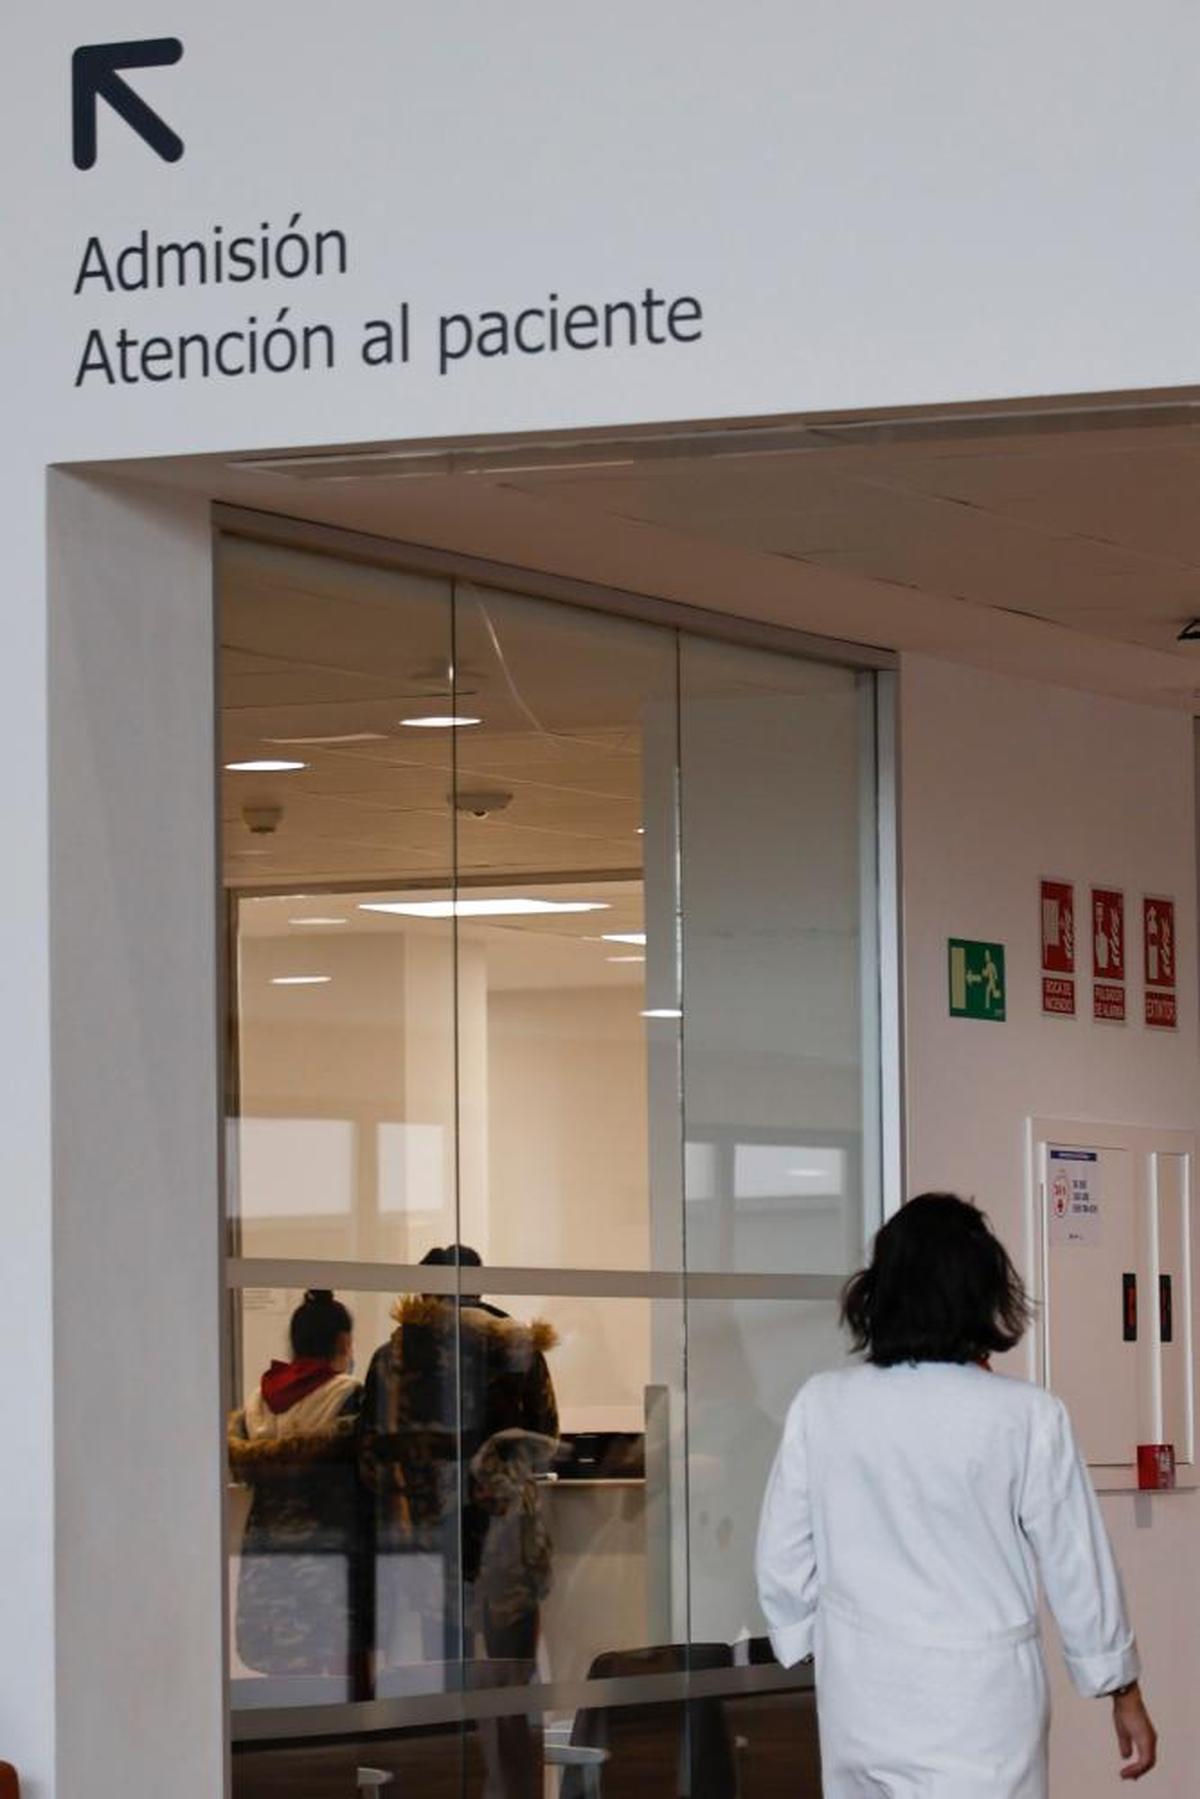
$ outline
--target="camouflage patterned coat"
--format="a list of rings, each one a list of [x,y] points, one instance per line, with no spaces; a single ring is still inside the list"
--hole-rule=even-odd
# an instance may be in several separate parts
[[[545,1354],[557,1342],[552,1327],[542,1321],[527,1325],[467,1301],[411,1295],[396,1304],[394,1336],[373,1357],[366,1381],[361,1419],[360,1465],[363,1481],[374,1497],[376,1543],[381,1553],[431,1552],[447,1562],[461,1560],[462,1578],[471,1586],[482,1577],[490,1607],[499,1615],[532,1611],[550,1586],[551,1548],[534,1480],[548,1465],[559,1436],[557,1406]]]
[[[364,1645],[363,1562],[368,1522],[357,1477],[355,1428],[363,1389],[347,1376],[337,1376],[283,1413],[273,1414],[258,1393],[229,1422],[229,1459],[233,1476],[253,1491],[242,1547],[235,1622],[238,1653],[247,1666],[269,1674],[358,1674]]]

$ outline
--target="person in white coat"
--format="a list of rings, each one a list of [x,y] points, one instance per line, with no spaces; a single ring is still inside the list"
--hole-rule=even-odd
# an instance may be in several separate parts
[[[757,1549],[758,1588],[776,1656],[787,1667],[814,1656],[825,1799],[1047,1799],[1049,1704],[1038,1622],[1039,1585],[1057,1622],[1070,1677],[1084,1696],[1111,1696],[1123,1778],[1138,1779],[1156,1764],[1156,1735],[1139,1691],[1139,1659],[1117,1570],[1090,1480],[1062,1403],[1039,1386],[990,1372],[988,1357],[1016,1346],[1029,1320],[1029,1301],[1009,1258],[979,1209],[950,1194],[925,1194],[911,1201],[877,1233],[871,1263],[846,1286],[842,1317],[865,1361],[810,1378],[793,1402],[765,1497]]]

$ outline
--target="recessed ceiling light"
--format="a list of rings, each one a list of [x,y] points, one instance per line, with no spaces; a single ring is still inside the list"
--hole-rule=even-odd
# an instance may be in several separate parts
[[[478,717],[461,715],[433,715],[429,716],[407,718],[400,721],[401,726],[408,728],[437,729],[463,728],[480,725],[483,721]]]
[[[640,1015],[646,1019],[672,1019],[677,1020],[682,1018],[682,1010],[674,1008],[650,1008],[642,1011]]]
[[[226,764],[225,769],[230,772],[265,773],[278,773],[298,771],[306,768],[308,764],[302,761],[278,759],[256,759]]]
[[[645,835],[646,828],[643,826],[638,826],[636,834],[641,835]]]
[[[644,955],[623,955],[619,956],[610,956],[606,958],[607,962],[611,964],[644,964],[646,959]]]
[[[415,902],[380,902],[360,904],[359,909],[366,912],[427,919],[474,918],[555,914],[586,913],[609,909],[608,904],[600,902],[558,902],[525,898],[442,900]]]
[[[299,975],[276,977],[272,977],[271,984],[282,987],[303,986],[309,986],[327,984],[332,980],[331,975]]]
[[[605,934],[602,939],[603,942],[640,947],[646,947],[646,932],[633,932],[631,933],[621,933]]]
[[[288,923],[293,926],[333,926],[345,924],[349,921],[344,917],[314,915],[312,916],[289,918]]]

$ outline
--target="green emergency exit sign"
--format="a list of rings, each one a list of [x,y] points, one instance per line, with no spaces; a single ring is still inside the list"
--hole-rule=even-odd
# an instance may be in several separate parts
[[[1006,1015],[1005,949],[1004,945],[952,938],[949,942],[949,1009],[952,1016],[999,1022],[1004,1022]]]

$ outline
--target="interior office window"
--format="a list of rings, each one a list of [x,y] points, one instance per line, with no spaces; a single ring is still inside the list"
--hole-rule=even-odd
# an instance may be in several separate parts
[[[685,636],[680,645],[680,732],[683,1108],[687,1143],[717,1146],[718,1191],[688,1194],[689,1265],[696,1269],[849,1273],[857,1263],[875,1194],[863,1192],[864,1144],[869,1153],[878,1122],[865,1099],[878,1053],[866,995],[875,980],[875,874],[864,846],[872,844],[875,806],[870,676]]]
[[[495,1685],[585,1681],[602,1660],[672,1639],[671,1542],[686,1523],[673,1509],[672,1469],[684,1451],[668,1432],[683,1429],[683,1301],[573,1296],[364,1292],[338,1288],[334,1295],[352,1320],[354,1363],[296,1400],[304,1429],[268,1429],[288,1414],[280,1365],[289,1362],[288,1323],[305,1296],[298,1290],[243,1289],[238,1296],[242,1339],[248,1346],[245,1396],[230,1424],[230,1652],[235,1708],[246,1713],[375,1699],[410,1699]],[[674,1349],[666,1385],[650,1381],[651,1338]]]
[[[688,1384],[687,1510],[689,1555],[688,1584],[692,1631],[697,1640],[752,1641],[763,1634],[754,1578],[754,1549],[761,1498],[791,1400],[806,1374],[838,1363],[844,1357],[836,1299],[774,1301],[732,1298],[689,1300],[687,1312]]]
[[[450,583],[240,539],[224,539],[220,557],[223,861],[231,905],[230,1109],[233,1119],[229,1205],[232,1242],[244,1254],[406,1262],[455,1236],[458,1139],[458,1063],[473,1047],[455,1042],[456,958],[454,916],[434,902],[452,888],[454,876],[454,640]],[[350,1133],[348,1178],[330,1185],[318,1235],[316,1199],[301,1216],[277,1181],[268,1208],[251,1164],[255,1119],[270,1117],[278,1168],[289,1162],[299,1191],[309,1192],[323,1176],[309,1149],[315,1122],[337,1119]],[[380,907],[407,901],[418,909],[404,916]]]
[[[470,1032],[477,1012],[486,1016],[481,1055],[460,1069],[460,1089],[483,1118],[477,1156],[463,1143],[461,1206],[471,1239],[494,1265],[646,1269],[652,1262],[653,1140],[676,1125],[678,1080],[673,1051],[665,1088],[650,1079],[652,994],[647,980],[648,885],[647,868],[673,859],[677,651],[672,631],[461,584],[455,593],[459,678],[471,691],[483,722],[459,742],[456,775],[456,856],[461,904],[483,912],[459,918],[459,943],[480,969],[477,984],[459,983],[459,1032]],[[680,1267],[677,1182],[669,1197],[673,1231],[660,1220],[658,1253]]]
[[[352,1781],[359,1765],[469,1791],[533,1793],[549,1766],[577,1799],[600,1768],[614,1790],[650,1769],[666,1783],[694,1751],[724,1792],[803,1762],[808,1736],[784,1749],[771,1689],[752,1581],[751,1543],[761,1486],[790,1394],[806,1373],[840,1357],[835,1294],[875,1216],[874,765],[870,676],[496,589],[236,539],[221,551],[224,869],[230,917],[228,1196],[231,1256],[230,1643],[237,1799]],[[288,1336],[308,1289],[332,1290],[353,1316],[355,1364],[327,1375]],[[699,1670],[713,1702],[684,1705]]]

